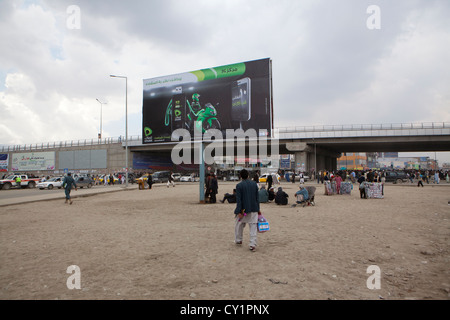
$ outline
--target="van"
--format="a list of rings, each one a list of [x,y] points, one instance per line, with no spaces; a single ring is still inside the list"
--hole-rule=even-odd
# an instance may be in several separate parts
[[[169,180],[170,172],[171,171],[158,171],[152,174],[152,182],[155,183],[164,183],[168,181]]]

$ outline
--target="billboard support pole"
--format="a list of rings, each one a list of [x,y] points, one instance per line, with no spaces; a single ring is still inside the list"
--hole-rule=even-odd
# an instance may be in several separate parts
[[[129,181],[128,166],[128,113],[127,100],[128,102],[127,93],[128,89],[127,81],[127,77],[125,76],[110,75],[110,77],[120,78],[124,78],[126,82],[126,87],[125,106],[125,141],[126,157],[125,161],[126,179],[126,188],[128,188],[128,179]]]
[[[205,173],[204,150],[204,143],[202,139],[198,146],[200,147],[198,149],[200,162],[199,167],[199,195],[200,203],[205,203],[205,193],[204,191]]]

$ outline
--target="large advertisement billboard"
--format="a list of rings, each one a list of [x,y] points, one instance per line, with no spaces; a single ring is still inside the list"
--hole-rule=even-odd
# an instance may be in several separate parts
[[[55,170],[55,152],[33,152],[29,153],[13,153],[12,158],[11,171],[23,171],[46,170]]]
[[[0,172],[8,171],[8,154],[0,154]]]
[[[143,143],[168,142],[172,141],[172,133],[177,129],[185,129],[189,132],[192,139],[199,133],[203,134],[210,129],[219,129],[226,138],[226,129],[254,129],[258,132],[266,132],[270,137],[273,126],[271,60],[267,58],[263,59],[245,62],[156,78],[146,79],[143,82]]]

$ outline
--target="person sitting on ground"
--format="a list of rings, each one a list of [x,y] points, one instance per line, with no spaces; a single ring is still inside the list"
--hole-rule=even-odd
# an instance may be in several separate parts
[[[274,187],[270,187],[272,188],[269,188],[268,195],[268,202],[270,202],[274,201],[275,198]]]
[[[289,197],[287,193],[285,193],[282,189],[282,187],[279,187],[275,197],[275,203],[278,205],[287,205],[288,203],[288,197]]]
[[[260,203],[264,203],[268,202],[269,198],[269,194],[267,190],[266,191],[265,186],[262,186],[260,190],[258,191],[259,193],[259,201]]]
[[[306,201],[309,199],[309,195],[307,190],[302,184],[301,186],[300,184],[299,189],[295,194],[296,199],[296,204],[291,205],[294,207],[297,204],[303,204],[304,207],[306,205]]]
[[[223,202],[228,201],[228,203],[236,203],[236,189],[233,189],[233,193],[232,194],[228,193],[225,193],[224,196],[223,200],[218,200],[222,203],[225,203]]]

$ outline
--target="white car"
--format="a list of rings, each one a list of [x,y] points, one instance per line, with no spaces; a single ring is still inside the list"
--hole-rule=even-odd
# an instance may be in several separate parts
[[[272,174],[264,174],[259,177],[259,181],[260,183],[264,183],[267,182],[267,177],[270,175],[272,176],[272,180],[275,184],[275,178],[278,183],[280,182],[280,175],[273,173]]]
[[[191,175],[187,175],[185,176],[181,176],[180,178],[180,182],[194,182],[194,177],[190,176]]]
[[[38,188],[41,190],[48,189],[50,190],[56,187],[60,189],[62,188],[63,180],[63,178],[61,177],[56,177],[52,178],[43,182],[39,182],[37,185],[37,189]]]

